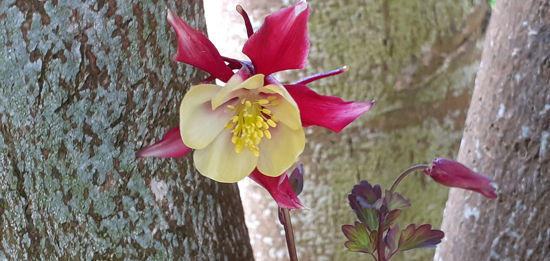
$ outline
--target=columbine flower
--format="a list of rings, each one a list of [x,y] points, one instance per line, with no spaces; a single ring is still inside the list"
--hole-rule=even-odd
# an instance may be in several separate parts
[[[437,182],[443,185],[451,187],[456,187],[475,191],[489,198],[496,198],[495,188],[491,184],[492,180],[488,177],[478,174],[460,163],[451,159],[446,159],[436,158],[431,165],[430,168],[425,169],[424,172]]]
[[[235,182],[249,175],[270,192],[281,207],[298,208],[302,206],[293,191],[285,173],[303,150],[305,142],[303,127],[314,125],[325,127],[338,132],[372,107],[373,103],[346,102],[339,98],[317,94],[306,86],[310,82],[347,71],[347,67],[305,78],[292,84],[281,85],[271,74],[284,70],[304,68],[310,46],[307,29],[309,7],[305,1],[269,15],[260,29],[254,33],[246,12],[238,5],[237,10],[243,17],[249,38],[242,50],[252,61],[241,61],[221,56],[212,43],[199,31],[192,28],[169,10],[168,21],[176,32],[178,40],[178,50],[173,59],[199,68],[211,74],[203,83],[218,79],[226,85],[202,84],[192,87],[185,96],[180,107],[180,126],[169,131],[161,141],[138,152],[137,157],[177,157],[185,155],[190,149],[195,149],[194,158],[195,165],[201,174],[221,182]]]
[[[264,85],[264,74],[257,74],[243,81],[240,75],[236,74],[230,78],[225,87],[209,84],[204,84],[193,87],[185,96],[180,107],[180,132],[184,143],[189,147],[195,149],[194,156],[194,162],[197,169],[200,173],[208,177],[221,182],[236,182],[246,177],[257,167],[260,172],[268,176],[277,177],[292,165],[303,150],[305,145],[305,136],[301,124],[298,107],[284,87],[273,84]],[[200,123],[207,123],[207,126]]]

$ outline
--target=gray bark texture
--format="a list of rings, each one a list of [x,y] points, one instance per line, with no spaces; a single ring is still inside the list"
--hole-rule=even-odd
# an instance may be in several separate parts
[[[550,0],[517,1],[513,0],[497,0],[487,34],[482,57],[482,65],[477,77],[458,160],[479,172],[493,177],[498,186],[499,199],[490,200],[471,192],[451,189],[446,207],[442,228],[447,235],[437,250],[436,260],[550,260],[550,137]]]
[[[252,254],[237,187],[233,184],[221,184],[205,179],[195,171],[189,158],[136,160],[134,152],[158,140],[170,128],[178,125],[178,107],[186,88],[207,76],[193,68],[170,60],[176,51],[176,35],[165,19],[168,6],[196,28],[205,29],[202,1],[74,1],[2,0],[0,4],[0,260],[179,260],[252,260]]]
[[[482,37],[490,11],[486,0],[468,1],[440,0],[375,1],[367,0],[326,0],[322,1],[308,1],[311,7],[309,26],[311,48],[306,70],[278,75],[281,80],[291,81],[303,76],[327,71],[346,65],[352,69],[342,75],[308,84],[321,94],[341,96],[346,100],[370,101],[375,98],[377,102],[373,109],[339,133],[316,127],[308,128],[306,148],[298,162],[305,165],[305,187],[300,198],[309,209],[291,212],[295,229],[298,257],[302,260],[355,260],[368,257],[347,251],[344,247],[345,238],[340,225],[354,223],[355,217],[347,202],[347,196],[353,185],[363,178],[388,188],[401,171],[414,164],[428,163],[435,157],[455,157],[457,152],[480,58]],[[256,260],[288,260],[282,228],[278,223],[276,205],[263,189],[253,184],[240,188],[247,194],[242,197]],[[262,1],[208,0],[220,5],[217,10],[225,23],[215,23],[210,34],[224,54],[234,57],[240,53],[245,36],[241,18],[235,11],[235,4],[242,4],[252,17],[254,26],[258,28],[267,14],[298,1]],[[409,177],[397,190],[412,200],[413,207],[404,211],[400,223],[432,224],[439,227],[448,190],[435,184],[419,174]],[[391,260],[430,260],[433,256],[433,249],[418,249],[400,254]]]

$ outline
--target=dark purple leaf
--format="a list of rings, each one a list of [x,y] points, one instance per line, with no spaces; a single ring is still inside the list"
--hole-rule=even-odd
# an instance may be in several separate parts
[[[376,185],[373,187],[370,183],[364,180],[358,184],[354,186],[351,192],[348,196],[349,204],[356,214],[359,220],[367,225],[368,229],[372,231],[378,229],[378,219],[381,195],[381,190],[380,185]]]
[[[362,180],[359,184],[355,185],[352,190],[350,195],[352,195],[354,199],[358,201],[363,208],[370,207],[374,206],[377,200],[381,198],[381,189],[379,184],[373,186],[368,182],[366,180]]]
[[[396,243],[397,235],[398,230],[399,232],[399,227],[396,223],[396,225],[389,229],[384,238],[384,242],[387,248],[388,252],[388,254],[390,254],[394,251],[395,251],[397,247]]]
[[[300,165],[298,167],[293,170],[289,178],[292,188],[297,196],[302,192],[303,188],[304,181],[303,176],[303,167],[304,166]]]

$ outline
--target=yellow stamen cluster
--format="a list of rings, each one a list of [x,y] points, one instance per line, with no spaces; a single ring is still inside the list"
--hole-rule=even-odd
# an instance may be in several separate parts
[[[245,147],[254,153],[255,156],[259,156],[259,150],[258,146],[263,137],[271,140],[271,132],[268,130],[277,126],[278,120],[273,117],[271,110],[267,109],[267,107],[278,105],[277,96],[268,96],[267,98],[255,97],[257,99],[251,99],[248,97],[241,98],[239,102],[235,105],[228,105],[227,107],[230,111],[234,111],[234,115],[227,123],[225,128],[233,133],[232,139],[232,143],[235,144],[235,152],[240,153]]]

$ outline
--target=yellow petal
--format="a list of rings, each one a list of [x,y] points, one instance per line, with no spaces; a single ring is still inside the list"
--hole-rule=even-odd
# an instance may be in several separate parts
[[[247,176],[253,171],[256,166],[258,159],[251,151],[245,148],[239,153],[235,153],[235,146],[231,141],[231,132],[227,131],[222,131],[214,140],[211,144],[203,149],[194,151],[194,160],[195,166],[200,173],[205,176],[220,182],[230,183],[239,181]]]
[[[263,139],[260,144],[259,147],[260,154],[257,167],[259,171],[268,176],[276,177],[291,167],[291,166],[302,152],[305,145],[305,136],[302,128],[295,130],[293,130],[284,124],[280,124],[275,128],[270,128],[272,139]]]
[[[257,89],[263,86],[264,86],[264,75],[262,74],[256,74],[249,78],[245,81],[242,84],[242,88],[251,89]]]
[[[289,127],[294,130],[302,128],[302,125],[300,115],[298,108],[294,106],[289,102],[285,99],[279,98],[278,102],[281,102],[276,105],[268,107],[271,111],[273,117]]]
[[[279,99],[278,100],[279,104],[277,105],[268,107],[272,112],[274,117],[293,129],[301,128],[301,120],[299,111],[298,107],[296,103],[292,97],[285,88],[274,84],[270,84],[261,88],[260,91],[264,93],[273,93],[278,94]]]
[[[186,146],[195,149],[200,149],[205,147],[224,129],[226,124],[234,114],[227,111],[222,106],[215,110],[211,109],[210,99],[220,90],[220,86],[209,84],[201,84],[193,87],[187,92],[182,101],[180,107],[180,134]]]
[[[262,87],[264,83],[264,75],[261,74],[257,74],[251,77],[244,81],[242,79],[239,75],[235,74],[220,91],[213,97],[212,102],[212,109],[215,109],[222,104],[236,97],[244,95],[248,91],[245,89],[256,89]]]
[[[269,93],[276,93],[283,97],[286,100],[292,105],[298,108],[297,104],[296,103],[292,97],[284,87],[273,84],[271,84],[269,85],[263,86],[260,90],[260,92]]]
[[[239,75],[235,74],[229,80],[226,84],[225,86],[221,87],[219,92],[215,95],[213,96],[212,101],[212,109],[215,109],[222,104],[231,99],[240,95],[243,92],[235,92],[236,90],[240,90],[241,88],[241,84],[243,80]]]

